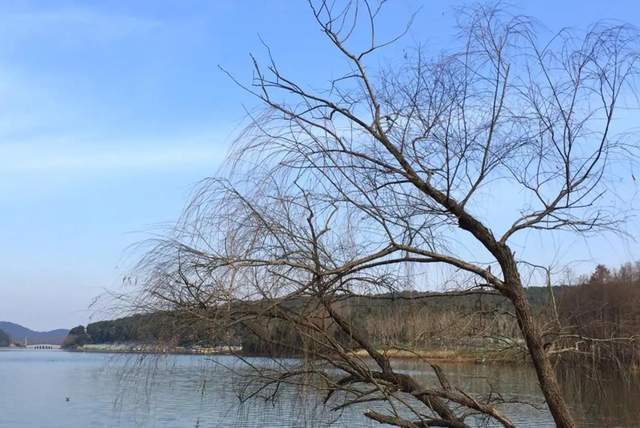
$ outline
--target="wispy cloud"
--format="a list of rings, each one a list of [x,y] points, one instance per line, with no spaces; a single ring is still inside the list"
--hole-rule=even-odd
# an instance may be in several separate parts
[[[54,143],[40,144],[0,145],[0,175],[46,174],[97,173],[108,171],[134,172],[161,169],[172,169],[196,166],[215,166],[224,159],[225,153],[220,144],[209,143],[200,139],[181,139],[174,141],[163,141],[153,145],[136,141],[119,141],[106,145],[102,144],[66,145]]]

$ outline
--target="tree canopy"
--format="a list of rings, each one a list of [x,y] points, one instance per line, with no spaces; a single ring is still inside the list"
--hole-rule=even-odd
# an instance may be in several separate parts
[[[298,346],[309,354],[310,363],[257,374],[263,382],[254,393],[288,382],[318,387],[330,399],[341,395],[350,404],[369,400],[390,402],[389,413],[366,412],[368,418],[398,426],[464,426],[467,415],[480,413],[507,427],[514,425],[500,410],[500,393],[474,398],[451,387],[443,370],[434,365],[437,382],[424,386],[412,376],[396,371],[388,355],[368,339],[366,328],[349,322],[342,302],[360,295],[402,291],[416,278],[411,273],[429,266],[444,266],[449,274],[446,281],[462,293],[499,294],[508,300],[550,411],[558,427],[576,427],[555,375],[543,323],[538,320],[525,291],[526,279],[540,264],[516,253],[518,236],[533,232],[549,243],[559,230],[583,234],[617,229],[625,221],[624,211],[613,209],[603,196],[612,192],[606,180],[614,175],[621,160],[635,160],[637,145],[631,144],[616,120],[638,71],[637,32],[629,26],[600,24],[583,33],[563,31],[544,41],[534,20],[494,7],[479,6],[461,13],[458,44],[440,55],[429,56],[420,48],[405,54],[403,61],[376,68],[373,56],[396,41],[378,39],[385,2],[363,1],[345,2],[310,1],[311,18],[348,66],[344,73],[328,69],[326,87],[319,88],[296,81],[279,67],[269,49],[265,63],[253,58],[253,80],[247,84],[235,81],[264,107],[238,139],[225,174],[206,179],[170,236],[157,240],[139,267],[139,304],[148,308],[180,310],[225,328],[238,324],[263,337],[270,322],[284,322],[302,338]],[[503,208],[510,221],[483,216],[487,194],[509,193],[512,204]],[[351,339],[375,364],[374,368],[345,349],[336,332]]]
[[[2,330],[0,328],[0,347],[5,347],[10,345],[11,344],[11,340],[8,334]]]

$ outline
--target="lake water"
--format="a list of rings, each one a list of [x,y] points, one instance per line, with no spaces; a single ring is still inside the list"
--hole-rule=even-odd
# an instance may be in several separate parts
[[[348,427],[381,427],[361,416],[363,408],[347,410],[339,414],[323,410],[316,397],[286,391],[279,403],[238,405],[237,386],[232,376],[218,364],[234,365],[234,357],[172,356],[160,357],[79,353],[56,351],[0,350],[0,427],[58,428],[89,427],[321,427],[327,426]],[[640,389],[636,381],[608,381],[598,388],[573,376],[566,379],[565,386],[581,427],[640,427]],[[492,388],[503,392],[505,397],[536,402],[541,400],[532,369],[526,367],[458,364],[442,365],[453,383],[462,386],[469,392],[485,392]],[[505,410],[519,426],[536,427],[554,426],[547,412],[526,406],[513,405]],[[400,368],[428,382],[435,379],[427,366],[418,362],[405,361],[398,363]],[[259,364],[266,360],[255,358],[252,362]]]

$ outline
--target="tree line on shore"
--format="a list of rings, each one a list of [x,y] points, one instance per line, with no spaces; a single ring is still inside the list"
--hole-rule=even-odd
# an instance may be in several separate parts
[[[6,347],[10,345],[11,343],[11,339],[9,335],[7,333],[0,329],[0,347]]]
[[[524,359],[525,352],[520,331],[504,297],[483,292],[460,294],[405,291],[367,296],[351,296],[340,303],[338,309],[351,325],[366,333],[371,342],[381,348],[406,351],[404,355],[424,355],[419,352],[448,350],[499,360]],[[561,359],[579,360],[591,364],[625,369],[640,366],[640,346],[637,334],[640,329],[640,263],[627,264],[614,271],[600,264],[591,275],[580,278],[578,284],[573,286],[529,287],[526,292],[542,325],[550,326],[545,345]],[[232,331],[217,332],[209,317],[190,311],[165,311],[130,316],[112,320],[100,321],[71,329],[63,347],[72,348],[89,344],[142,343],[185,347],[227,345],[240,345],[245,355],[297,355],[305,351],[299,330],[290,328],[286,320],[272,320],[266,324],[240,324]],[[337,330],[334,337],[347,349],[356,350],[358,344]]]

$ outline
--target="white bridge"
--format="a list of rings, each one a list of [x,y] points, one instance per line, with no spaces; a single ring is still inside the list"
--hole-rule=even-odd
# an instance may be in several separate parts
[[[26,346],[27,349],[44,350],[48,350],[61,349],[60,345],[42,344],[32,344]]]

